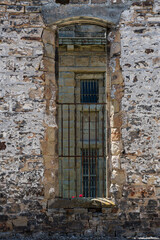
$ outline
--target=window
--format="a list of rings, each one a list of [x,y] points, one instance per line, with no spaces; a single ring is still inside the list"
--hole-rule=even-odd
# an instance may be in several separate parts
[[[91,37],[89,42],[81,38],[82,37],[75,38],[77,27],[73,26],[63,29],[60,36],[64,36],[60,39],[59,54],[59,102],[58,114],[59,136],[59,175],[60,197],[69,198],[83,194],[84,197],[104,197],[106,190],[106,121],[105,80],[106,61],[105,42],[101,41],[96,41],[96,37]],[[103,35],[104,29],[99,27],[85,26],[78,26],[79,31],[85,32],[92,31],[90,37],[94,33],[94,36],[97,34]],[[66,33],[73,37],[67,38],[64,37]],[[74,43],[71,48],[70,43]],[[100,34],[101,29],[103,30]]]
[[[81,103],[96,103],[98,102],[99,92],[99,84],[98,80],[82,80],[80,85],[81,97]]]

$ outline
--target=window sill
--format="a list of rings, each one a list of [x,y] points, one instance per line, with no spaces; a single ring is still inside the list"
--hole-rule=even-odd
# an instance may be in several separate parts
[[[115,207],[115,204],[110,200],[106,198],[88,198],[80,197],[78,198],[69,199],[67,198],[58,198],[52,199],[48,201],[48,209],[59,208],[93,208],[91,209],[95,208],[99,209],[100,208],[108,208]]]

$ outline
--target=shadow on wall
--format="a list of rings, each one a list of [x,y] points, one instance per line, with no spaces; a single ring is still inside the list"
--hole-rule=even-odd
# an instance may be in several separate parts
[[[56,0],[56,3],[65,4],[69,4],[70,0]]]

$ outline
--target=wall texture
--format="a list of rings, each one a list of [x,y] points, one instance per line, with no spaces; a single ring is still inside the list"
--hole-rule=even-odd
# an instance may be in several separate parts
[[[69,8],[80,8],[86,6],[96,10],[97,5],[100,14],[103,7],[111,6],[120,12],[119,18],[114,26],[115,18],[110,16],[109,22],[111,30],[108,38],[110,45],[107,76],[108,96],[108,117],[110,124],[108,134],[110,154],[108,159],[109,177],[110,184],[109,195],[113,197],[117,206],[113,208],[95,208],[83,207],[79,208],[69,205],[61,204],[55,207],[53,198],[58,194],[58,159],[56,150],[57,140],[56,101],[57,87],[56,83],[57,75],[57,46],[56,24],[47,20],[43,10],[49,7],[58,7],[61,15],[67,17],[65,9],[68,6],[49,0],[1,0],[0,5],[0,81],[1,85],[0,94],[0,210],[0,236],[7,236],[7,232],[15,232],[30,233],[40,231],[46,231],[52,233],[83,235],[88,236],[93,235],[122,236],[160,236],[160,179],[159,175],[160,137],[159,133],[160,123],[159,106],[160,94],[159,87],[160,63],[160,2],[156,0],[135,1],[81,0],[70,1]],[[93,22],[107,26],[107,19],[97,20],[95,12],[86,18],[75,20],[77,12],[73,10],[74,21],[84,21]],[[98,17],[104,16],[104,12]],[[66,22],[62,21],[62,25]]]

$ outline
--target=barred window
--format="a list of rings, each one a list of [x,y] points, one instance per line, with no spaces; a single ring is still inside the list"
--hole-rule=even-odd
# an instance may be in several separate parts
[[[99,81],[97,80],[82,80],[80,86],[81,103],[98,103],[99,95]]]

